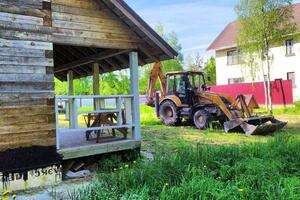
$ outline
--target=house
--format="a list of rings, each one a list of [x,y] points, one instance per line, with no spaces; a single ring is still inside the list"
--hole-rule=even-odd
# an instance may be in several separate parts
[[[213,42],[207,49],[216,51],[216,63],[217,85],[224,85],[238,83],[244,83],[252,82],[252,77],[249,69],[240,63],[242,54],[242,52],[237,49],[236,40],[238,32],[238,23],[235,21],[228,24],[218,37]],[[281,43],[283,45],[271,48],[271,52],[273,56],[273,59],[271,73],[271,80],[281,79],[286,80],[292,80],[293,84],[293,89],[294,101],[300,101],[300,34],[296,34]],[[293,5],[293,10],[294,20],[300,31],[300,3]],[[259,82],[263,81],[265,77],[264,77],[262,71],[258,68],[254,82]]]
[[[122,0],[0,0],[0,167],[0,191],[7,188],[15,190],[49,184],[61,180],[61,159],[65,160],[131,149],[139,149],[141,144],[138,77],[138,67],[159,60],[173,59],[178,54]],[[130,68],[131,93],[127,95],[100,96],[99,74]],[[89,113],[95,115],[109,112],[115,114],[117,122],[112,124],[98,124],[87,127],[78,124],[79,115],[76,101],[83,99],[94,99],[94,110]],[[93,83],[94,95],[88,96],[75,96],[73,80],[88,76],[93,76]],[[128,136],[121,138],[114,135],[107,140],[99,142],[86,140],[86,133],[125,129],[129,131]],[[69,96],[54,97],[54,77],[64,81],[68,81]],[[67,127],[59,127],[59,105],[62,100],[68,102],[69,122]],[[106,108],[103,102],[107,99],[111,99],[116,103],[114,108]]]

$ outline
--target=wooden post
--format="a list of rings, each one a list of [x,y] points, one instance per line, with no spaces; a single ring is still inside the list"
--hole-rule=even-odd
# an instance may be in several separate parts
[[[56,119],[55,117],[56,121],[55,119],[56,123],[56,149],[58,150],[60,149],[60,145],[59,141],[60,137],[59,139],[59,132],[58,134],[59,128],[59,113],[58,104],[58,100],[55,96],[55,115]]]
[[[117,118],[117,125],[120,126],[123,124],[122,113],[122,99],[123,98],[120,97],[116,98],[116,105],[118,110],[119,110]]]
[[[125,107],[125,114],[126,124],[131,124],[133,123],[132,119],[133,121],[132,116],[132,99],[130,98],[126,98],[124,99],[125,103],[124,101]]]
[[[68,104],[68,109],[67,107],[68,111],[69,123],[69,128],[74,128],[74,114],[73,110],[74,112],[73,106],[74,108],[74,99],[69,99]],[[73,71],[69,70],[67,74],[68,90],[68,96],[74,96],[74,86],[73,79],[74,81],[73,75]]]
[[[133,118],[134,127],[133,130],[133,139],[136,140],[140,141],[141,139],[140,120],[140,112],[139,93],[139,85],[138,66],[138,53],[136,52],[131,52],[129,55],[130,72],[131,92],[131,93],[134,97],[132,102]]]
[[[100,79],[99,63],[94,63],[93,66],[93,94],[96,95],[100,95],[100,87],[99,83]],[[105,107],[105,103],[103,99],[94,99],[94,110],[100,110],[98,109],[103,108]]]

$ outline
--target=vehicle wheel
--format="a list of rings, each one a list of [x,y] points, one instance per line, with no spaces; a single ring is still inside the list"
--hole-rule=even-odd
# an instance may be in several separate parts
[[[179,125],[181,121],[177,106],[171,101],[167,100],[168,101],[164,101],[160,106],[159,111],[159,115],[163,123],[168,126],[174,126]]]
[[[198,129],[202,130],[207,129],[209,125],[210,119],[211,118],[209,113],[203,110],[200,110],[196,111],[193,117],[194,124]]]

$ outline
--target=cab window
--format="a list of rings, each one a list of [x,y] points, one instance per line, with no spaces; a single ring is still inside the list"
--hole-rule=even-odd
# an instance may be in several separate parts
[[[174,76],[169,76],[168,79],[168,89],[167,87],[168,91],[168,92],[173,93],[176,91],[175,82],[176,77]]]
[[[180,93],[185,93],[186,87],[188,87],[188,85],[186,85],[185,75],[184,77],[183,75],[177,78],[180,79],[176,82],[178,83],[177,86],[177,92]]]
[[[199,74],[195,74],[197,75],[193,75],[194,83],[194,88],[197,89],[203,85],[204,83],[203,76]]]

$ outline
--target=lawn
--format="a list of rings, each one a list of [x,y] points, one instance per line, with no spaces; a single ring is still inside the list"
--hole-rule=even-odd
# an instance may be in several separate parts
[[[252,136],[250,137],[243,134],[235,133],[225,133],[222,127],[218,127],[204,131],[201,131],[192,126],[184,126],[172,127],[164,126],[156,116],[154,109],[142,104],[140,108],[141,112],[142,145],[142,150],[152,152],[162,148],[175,149],[179,146],[188,144],[195,145],[199,143],[214,144],[220,145],[223,144],[239,144],[253,142],[260,142],[264,143],[275,138],[272,136]],[[293,135],[293,138],[300,140],[300,133],[298,130],[300,127],[300,113],[296,115],[300,107],[296,107],[294,112],[291,108],[278,108],[274,110],[275,115],[281,120],[290,122],[284,130],[280,131],[275,134]],[[60,127],[68,127],[68,122],[65,118],[64,114],[59,116]],[[83,116],[79,114],[79,127],[86,127]],[[93,110],[91,106],[86,108],[80,108],[79,112],[87,112]],[[263,109],[259,109],[258,112],[264,114],[267,112]]]
[[[143,158],[133,162],[123,163],[118,157],[101,164],[103,167],[91,185],[78,191],[70,192],[70,199],[105,199],[109,200],[126,199],[146,200],[151,199],[176,199],[180,200],[193,199],[294,199],[300,199],[300,121],[299,115],[284,112],[276,117],[292,122],[284,129],[271,136],[246,136],[242,134],[227,134],[220,128],[214,130],[200,131],[191,126],[171,127],[163,126],[156,117],[153,109],[145,106],[141,106],[142,138],[142,150],[152,152],[155,158],[152,162]]]
[[[142,149],[153,152],[158,149],[165,148],[171,149],[175,149],[181,145],[196,145],[200,143],[221,145],[224,144],[230,144],[259,143],[264,143],[270,140],[274,140],[274,135],[270,136],[247,136],[243,134],[235,133],[225,133],[221,126],[214,129],[210,129],[205,131],[201,131],[192,126],[187,126],[169,127],[162,125],[161,121],[157,119],[155,114],[154,109],[146,106],[141,106],[142,140],[143,142]],[[300,127],[300,117],[296,115],[282,112],[285,114],[276,115],[279,119],[290,122],[286,128],[276,133],[275,135],[292,135],[294,139],[299,140],[300,142],[300,131],[298,131]],[[275,109],[275,112],[279,112],[279,109]]]

